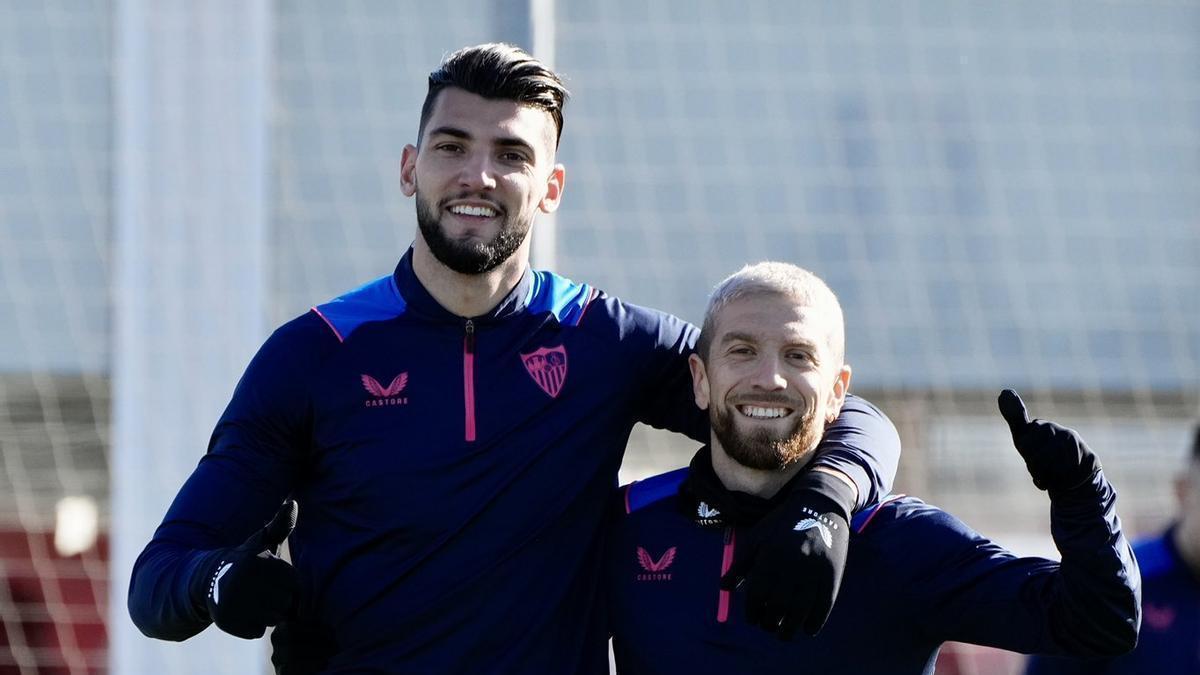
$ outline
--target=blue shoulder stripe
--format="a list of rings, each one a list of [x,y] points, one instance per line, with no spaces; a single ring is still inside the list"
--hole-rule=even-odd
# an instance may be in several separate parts
[[[1161,575],[1173,571],[1177,564],[1176,559],[1167,540],[1170,535],[1170,530],[1166,534],[1137,544],[1133,547],[1134,555],[1137,561],[1143,578]]]
[[[684,467],[673,471],[629,484],[625,489],[625,510],[627,514],[631,513],[661,500],[672,497],[678,493],[679,487],[688,474],[688,468]]]
[[[528,310],[533,313],[551,312],[561,324],[573,326],[579,323],[594,292],[588,284],[577,284],[570,280],[548,271],[534,271],[532,281],[526,303]]]
[[[344,342],[360,326],[365,323],[390,319],[403,314],[406,304],[397,287],[392,274],[363,285],[331,301],[311,308],[328,324],[340,341]]]
[[[851,531],[854,533],[861,533],[878,512],[885,506],[891,503],[907,496],[904,494],[889,494],[875,504],[864,508],[854,515],[851,521]]]

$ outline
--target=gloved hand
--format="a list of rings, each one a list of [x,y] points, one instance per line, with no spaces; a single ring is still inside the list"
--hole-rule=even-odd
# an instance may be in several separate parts
[[[241,638],[250,639],[261,637],[267,626],[278,624],[292,609],[299,592],[299,578],[295,569],[275,554],[296,523],[296,503],[288,499],[269,523],[237,547],[219,551],[205,581],[205,602],[210,618],[221,630]]]
[[[749,531],[748,552],[740,557],[723,579],[723,588],[743,587],[745,591],[747,621],[777,635],[780,639],[791,640],[799,628],[809,635],[816,635],[824,625],[831,611],[839,589],[845,565],[849,541],[849,512],[855,496],[849,485],[829,474],[810,470],[795,482],[781,504],[766,515]]]
[[[999,396],[998,403],[1001,414],[1009,426],[1013,439],[1013,444],[1024,460],[1036,487],[1053,493],[1075,488],[1089,481],[1102,468],[1099,459],[1087,446],[1076,432],[1053,422],[1036,419],[1030,420],[1025,405],[1015,391],[1006,388]]]
[[[331,631],[291,617],[278,624],[271,634],[272,652],[271,661],[274,667],[276,675],[313,675],[324,670],[337,651]]]

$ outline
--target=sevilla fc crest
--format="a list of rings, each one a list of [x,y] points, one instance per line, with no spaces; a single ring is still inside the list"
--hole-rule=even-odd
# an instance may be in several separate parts
[[[548,348],[544,347],[528,354],[522,354],[521,357],[527,371],[540,388],[553,398],[557,398],[567,375],[567,354],[565,349],[562,345]]]

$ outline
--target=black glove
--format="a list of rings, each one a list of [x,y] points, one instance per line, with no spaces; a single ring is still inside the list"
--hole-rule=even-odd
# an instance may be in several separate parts
[[[324,670],[337,651],[336,645],[330,631],[292,617],[278,624],[271,634],[272,652],[271,661],[275,669],[276,675],[314,675]]]
[[[288,536],[296,522],[296,503],[288,499],[269,523],[237,547],[218,551],[204,579],[204,601],[210,618],[222,631],[247,640],[262,637],[267,626],[278,624],[292,609],[299,592],[299,578],[296,569],[276,555],[279,546]]]
[[[795,481],[781,503],[749,531],[748,551],[740,557],[723,579],[723,588],[745,587],[747,622],[774,633],[782,640],[791,640],[799,627],[808,635],[816,635],[826,622],[838,593],[845,565],[849,540],[849,510],[854,501],[853,488],[830,474],[810,470]]]
[[[1013,439],[1013,444],[1024,460],[1036,487],[1054,493],[1072,489],[1090,481],[1101,468],[1100,461],[1075,431],[1052,422],[1036,419],[1030,420],[1025,405],[1015,391],[1006,388],[999,396],[998,403],[1001,414],[1009,426]]]

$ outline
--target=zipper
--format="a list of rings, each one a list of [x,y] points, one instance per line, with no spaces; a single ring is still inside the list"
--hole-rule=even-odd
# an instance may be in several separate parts
[[[475,400],[474,371],[475,347],[475,325],[471,319],[467,319],[464,328],[465,332],[464,339],[464,358],[463,362],[464,374],[465,428],[465,441],[476,441]]]
[[[736,540],[735,532],[732,526],[727,526],[724,532],[724,545],[721,570],[721,579],[727,574],[733,565]],[[728,618],[731,596],[731,591],[723,589],[719,591],[717,615],[717,623],[725,623]]]

